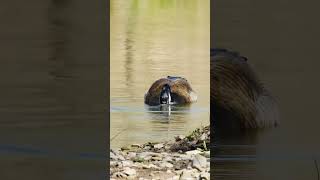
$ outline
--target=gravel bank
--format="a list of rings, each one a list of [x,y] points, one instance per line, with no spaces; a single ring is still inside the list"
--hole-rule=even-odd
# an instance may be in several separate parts
[[[210,127],[208,126],[203,128],[197,129],[187,136],[179,136],[175,137],[175,140],[158,143],[135,144],[119,149],[111,149],[110,154],[110,179],[137,179],[141,180],[148,179],[199,179],[210,180],[210,151],[209,147],[210,141]]]

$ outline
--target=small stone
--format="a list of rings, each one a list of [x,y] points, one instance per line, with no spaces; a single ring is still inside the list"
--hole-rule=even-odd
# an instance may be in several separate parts
[[[113,167],[117,165],[117,162],[115,161],[110,161],[110,166]]]
[[[146,160],[143,158],[139,157],[136,157],[132,158],[132,161],[135,162],[144,162]]]
[[[200,178],[198,179],[203,180],[210,180],[210,173],[206,172],[201,172],[200,174]]]
[[[144,169],[150,169],[150,165],[147,165],[143,164],[142,167]]]
[[[184,152],[188,155],[194,155],[202,153],[202,151],[196,150],[193,150],[191,151]]]
[[[141,148],[139,147],[141,147],[140,144],[132,144],[131,147]]]
[[[168,156],[169,154],[165,152],[164,152],[159,153],[163,156]]]
[[[122,152],[123,151],[132,149],[129,147],[121,147]]]
[[[193,172],[192,177],[193,175],[194,179],[199,179],[200,177],[200,173],[198,172]]]
[[[119,153],[118,158],[119,160],[124,161],[125,161],[125,158],[121,155]]]
[[[154,147],[156,149],[162,149],[160,148],[164,147],[164,145],[160,143],[161,144],[155,144]]]
[[[183,180],[192,180],[195,178],[193,177],[192,176],[192,171],[185,170],[184,169],[180,175],[180,178],[178,179]]]
[[[147,161],[151,159],[151,157],[150,153],[146,152],[143,152],[139,154],[134,158],[134,161],[142,161],[140,162],[144,161]]]
[[[153,164],[149,164],[149,167],[154,169],[159,170],[161,168]]]
[[[121,161],[113,161],[113,163],[109,165],[113,168],[122,168],[123,167]]]
[[[199,154],[196,154],[192,161],[192,167],[198,169],[199,171],[203,171],[203,167],[204,169],[207,165],[207,159]]]
[[[142,152],[138,154],[137,157],[141,158],[145,158],[146,156],[150,156],[150,153],[148,152]]]
[[[152,157],[151,159],[155,161],[161,161],[163,159],[160,157]]]
[[[117,178],[126,178],[127,176],[125,173],[121,172],[117,172],[113,174],[112,177]]]
[[[124,167],[128,167],[132,166],[133,162],[131,161],[125,160],[127,161],[122,161],[123,168]]]
[[[123,171],[123,173],[124,173],[129,176],[135,176],[136,174],[136,170],[128,167],[125,167]]]
[[[118,160],[118,158],[116,154],[112,152],[110,152],[110,159],[113,160]]]
[[[189,160],[195,155],[187,154],[181,154],[181,156],[179,158],[182,160]]]
[[[174,176],[173,175],[172,180],[179,180],[179,176]]]
[[[183,140],[185,137],[186,136],[180,135],[178,136],[176,136],[175,139],[177,141]]]
[[[135,158],[136,157],[136,153],[134,152],[129,152],[127,156],[129,160],[130,159]]]
[[[139,162],[137,162],[133,164],[132,167],[141,168],[143,168],[143,164]]]
[[[181,175],[181,174],[183,170],[176,170],[173,172],[177,175]]]
[[[173,168],[173,165],[172,164],[167,162],[164,162],[160,164],[160,167],[165,168]]]
[[[162,160],[168,162],[173,162],[173,160],[170,156],[167,156]]]
[[[207,139],[207,135],[205,133],[201,135],[200,140],[203,141],[206,139]]]
[[[149,154],[153,157],[161,157],[162,158],[163,157],[162,154],[158,153],[151,153]]]
[[[200,154],[207,158],[210,158],[210,151],[205,151],[202,153]]]

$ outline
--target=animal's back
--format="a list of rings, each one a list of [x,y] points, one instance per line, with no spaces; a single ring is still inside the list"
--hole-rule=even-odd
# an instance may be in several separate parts
[[[257,128],[272,127],[278,125],[278,112],[277,105],[274,99],[258,79],[252,69],[247,62],[247,58],[240,56],[238,53],[229,51],[224,49],[211,49],[210,71],[211,75],[211,80],[210,84],[211,88],[211,109],[214,126],[223,127],[240,128],[244,129],[253,128]]]

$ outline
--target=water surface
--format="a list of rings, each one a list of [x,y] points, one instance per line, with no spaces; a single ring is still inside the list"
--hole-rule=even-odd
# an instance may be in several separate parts
[[[111,115],[111,147],[119,147],[134,143],[144,143],[148,141],[159,141],[171,139],[176,135],[190,133],[193,129],[209,124],[209,50],[210,28],[209,19],[209,1],[184,1],[180,0],[172,1],[155,0],[151,1],[135,0],[115,0],[111,2],[111,30],[110,34],[111,58],[110,81],[111,85],[110,89],[111,97],[110,105]],[[144,104],[144,94],[155,80],[169,75],[185,77],[190,83],[195,92],[198,94],[198,102],[188,106],[173,106],[170,115],[166,112],[159,111],[159,107],[150,107]]]
[[[59,0],[29,1],[20,2],[13,0],[0,6],[1,17],[0,42],[1,51],[0,56],[1,63],[0,70],[0,94],[1,98],[0,105],[0,179],[42,179],[100,179],[105,177],[105,167],[107,119],[107,89],[106,46],[105,15],[106,9],[100,8],[101,4],[93,2],[84,2]],[[88,12],[84,16],[83,12]]]
[[[222,1],[216,0],[214,4],[213,13],[213,28],[211,33],[214,46],[232,49],[247,57],[249,62],[266,85],[277,98],[280,108],[280,126],[274,129],[260,133],[256,136],[248,139],[236,138],[232,141],[223,140],[216,143],[220,150],[216,155],[217,160],[213,174],[218,179],[319,179],[315,163],[319,165],[320,156],[319,129],[320,125],[318,109],[320,102],[318,77],[320,76],[319,69],[319,33],[320,27],[317,21],[320,12],[315,9],[320,5],[317,1],[307,3],[279,1],[272,0],[260,2],[248,1],[236,1],[232,0]]]

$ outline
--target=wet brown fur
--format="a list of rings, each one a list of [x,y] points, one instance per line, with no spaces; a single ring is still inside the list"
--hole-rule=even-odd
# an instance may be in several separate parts
[[[210,62],[210,73],[211,79],[210,83],[211,91],[210,95],[211,101],[211,107],[213,114],[214,123],[221,125],[240,128],[257,128],[272,127],[278,124],[276,103],[273,98],[258,79],[252,69],[247,62],[246,58],[240,56],[236,53],[225,50],[219,50],[219,49],[212,52]]]
[[[192,102],[192,98],[190,95],[191,91],[192,93],[193,91],[190,85],[186,79],[182,78],[173,79],[167,78],[161,78],[153,83],[149,89],[145,96],[145,103],[149,105],[159,105],[159,98],[162,88],[165,84],[169,85],[171,89],[172,95],[176,102],[179,104],[191,103]]]

